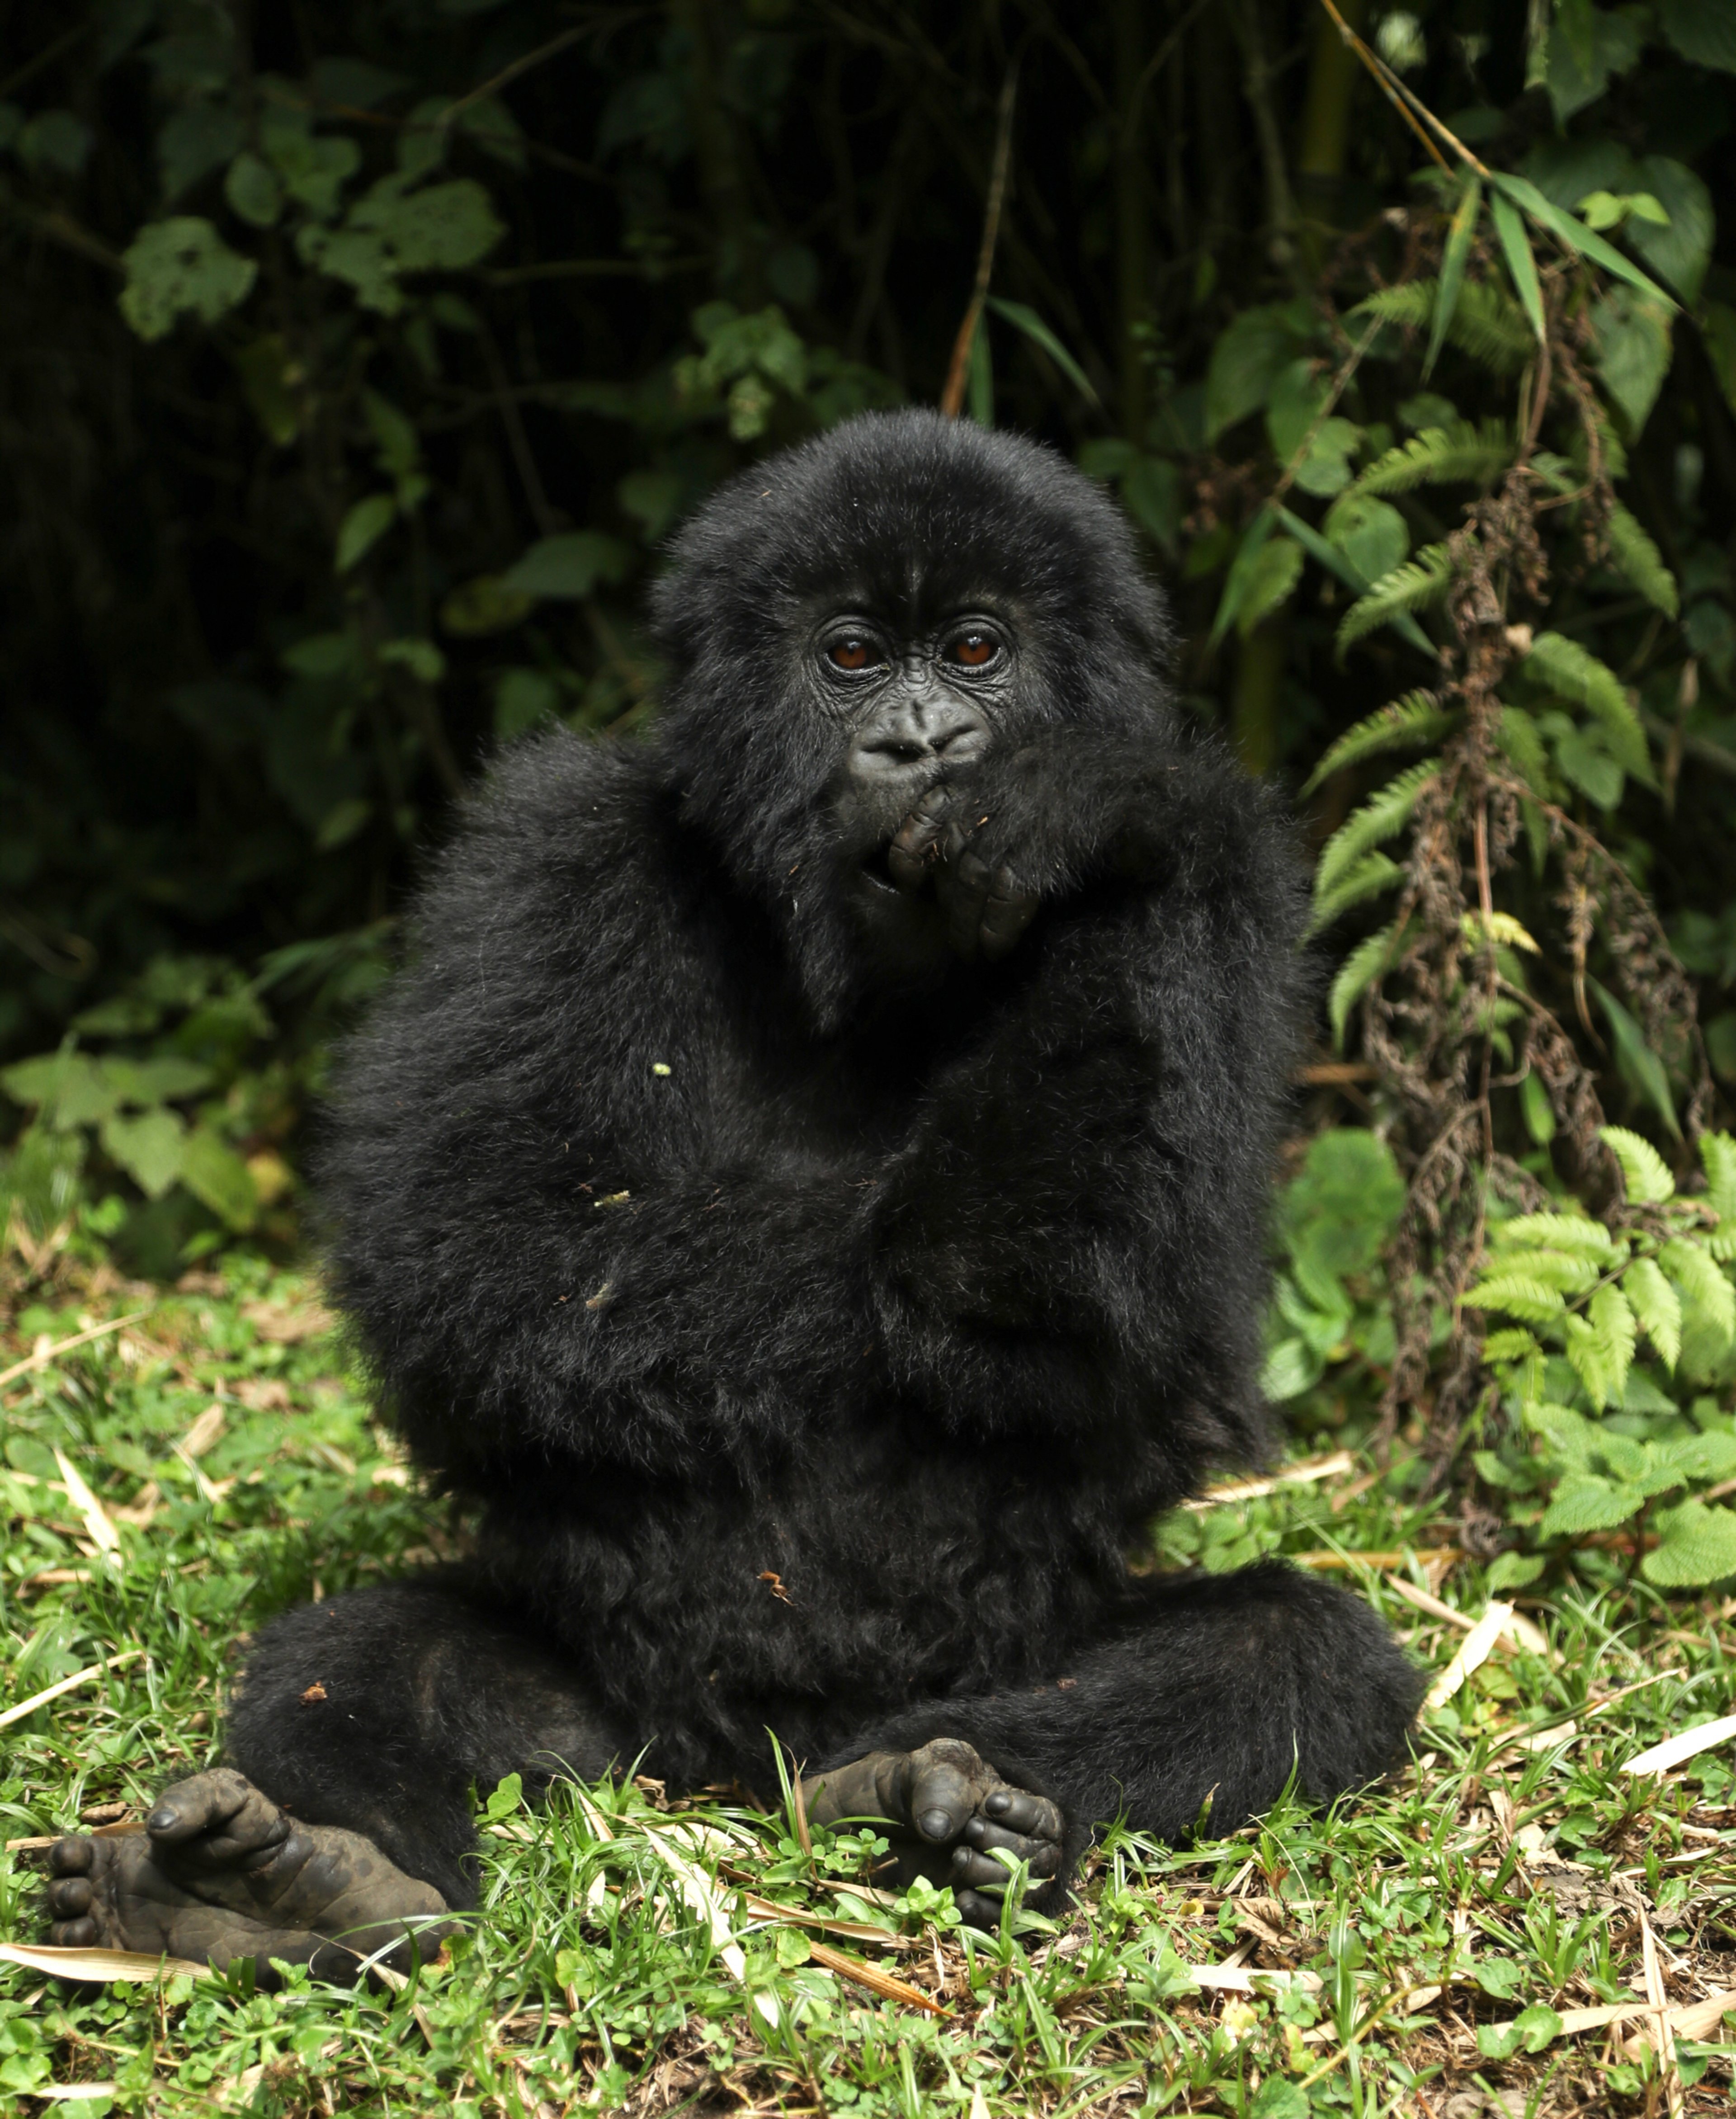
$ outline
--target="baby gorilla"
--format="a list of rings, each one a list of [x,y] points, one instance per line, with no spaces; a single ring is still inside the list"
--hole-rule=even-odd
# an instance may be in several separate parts
[[[60,1843],[49,1895],[57,1940],[350,1966],[475,1903],[473,1787],[643,1767],[675,1789],[774,1783],[769,1730],[802,1761],[811,1818],[880,1820],[892,1847],[884,1879],[950,1882],[968,1920],[993,1922],[1015,1871],[1039,1910],[1058,1908],[1093,1825],[1117,1815],[1160,1838],[1239,1825],[1287,1786],[1326,1800],[1379,1775],[1401,1747],[1419,1682],[1366,1605],[1279,1563],[1218,1576],[1132,1573],[1154,1516],[1265,1445],[1258,1376],[1265,1200],[1304,996],[1296,951],[1302,898],[1288,832],[1264,791],[1178,726],[1163,686],[1167,623],[1118,515],[1093,485],[1033,444],[916,411],[854,420],[722,489],[678,537],[652,612],[669,677],[655,734],[642,744],[549,735],[504,757],[419,902],[411,959],[344,1062],[323,1160],[332,1286],[418,1465],[478,1507],[477,1551],[466,1566],[327,1600],[261,1631],[232,1708],[225,1768],[171,1789],[139,1836]]]

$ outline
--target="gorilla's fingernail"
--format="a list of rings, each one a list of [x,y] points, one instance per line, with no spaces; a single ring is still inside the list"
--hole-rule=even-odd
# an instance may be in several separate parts
[[[922,1813],[917,1820],[918,1829],[925,1837],[933,1841],[943,1840],[954,1836],[954,1826],[950,1814],[942,1808],[934,1807]]]
[[[180,1821],[180,1813],[173,1806],[165,1805],[158,1807],[150,1813],[146,1821],[148,1831],[163,1832],[173,1829]]]

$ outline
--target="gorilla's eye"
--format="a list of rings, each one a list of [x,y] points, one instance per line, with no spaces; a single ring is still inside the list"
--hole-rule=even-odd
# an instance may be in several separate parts
[[[827,650],[828,659],[835,667],[846,671],[859,671],[873,665],[879,658],[873,642],[861,636],[847,635],[833,642]]]
[[[992,634],[982,630],[971,629],[963,633],[949,642],[945,651],[945,659],[962,666],[976,669],[985,667],[997,658],[1000,651],[1000,643]]]

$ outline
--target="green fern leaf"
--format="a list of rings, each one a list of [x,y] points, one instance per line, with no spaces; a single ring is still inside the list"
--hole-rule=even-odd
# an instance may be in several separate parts
[[[1467,1291],[1464,1300],[1469,1306],[1509,1315],[1534,1324],[1547,1324],[1562,1319],[1566,1307],[1561,1291],[1539,1278],[1514,1272],[1494,1272]]]
[[[1509,1257],[1492,1257],[1489,1270],[1497,1273],[1514,1273],[1528,1282],[1535,1281],[1566,1294],[1580,1294],[1592,1287],[1599,1277],[1601,1261],[1586,1254],[1539,1249]]]
[[[1557,696],[1589,708],[1603,724],[1612,754],[1629,771],[1646,781],[1651,779],[1651,764],[1642,726],[1616,673],[1577,642],[1558,633],[1546,632],[1537,636],[1525,660],[1525,670]]]
[[[1626,1252],[1604,1224],[1585,1215],[1541,1213],[1516,1217],[1497,1225],[1492,1232],[1492,1245],[1498,1250],[1548,1248],[1585,1254],[1606,1264]]]
[[[1387,967],[1398,934],[1398,922],[1395,922],[1362,942],[1346,959],[1335,976],[1329,996],[1329,1014],[1335,1049],[1341,1049],[1349,1014],[1356,1002]]]
[[[1683,1323],[1684,1340],[1697,1334],[1704,1338],[1711,1359],[1725,1348],[1736,1333],[1736,1290],[1703,1246],[1687,1238],[1677,1238],[1664,1245],[1658,1261],[1683,1296]]]
[[[1323,847],[1315,877],[1316,907],[1356,861],[1371,848],[1397,832],[1407,822],[1423,791],[1438,775],[1439,767],[1434,761],[1425,761],[1398,775],[1348,818]]]
[[[1351,763],[1387,750],[1432,744],[1451,726],[1455,716],[1442,709],[1437,694],[1424,688],[1410,691],[1356,724],[1331,744],[1301,788],[1301,795],[1307,797],[1334,772]]]
[[[1534,338],[1518,304],[1500,288],[1488,282],[1469,281],[1461,287],[1446,329],[1449,340],[1496,374],[1506,375],[1520,369],[1534,349]],[[1405,328],[1419,328],[1429,322],[1437,303],[1437,283],[1432,276],[1378,291],[1358,304],[1350,320],[1377,319]]]
[[[1446,427],[1424,429],[1386,452],[1350,485],[1337,506],[1353,495],[1381,495],[1436,484],[1486,484],[1498,476],[1513,457],[1512,435],[1504,422],[1492,419],[1478,424],[1459,420]]]
[[[1372,584],[1368,592],[1351,606],[1339,625],[1335,645],[1340,651],[1401,611],[1410,611],[1443,598],[1451,585],[1452,568],[1445,542],[1421,548],[1411,559]]]
[[[1485,1362],[1510,1362],[1529,1359],[1542,1352],[1539,1342],[1530,1332],[1521,1328],[1507,1328],[1491,1333],[1484,1339],[1481,1355]]]
[[[1724,1222],[1736,1217],[1736,1139],[1721,1131],[1703,1134],[1699,1144],[1702,1163],[1708,1179],[1707,1200]]]
[[[1665,564],[1655,543],[1629,509],[1618,503],[1612,509],[1607,531],[1610,564],[1646,600],[1673,619],[1679,611],[1679,591],[1675,577]]]
[[[1510,705],[1503,705],[1496,732],[1497,744],[1533,791],[1547,800],[1550,791],[1548,756],[1542,734],[1527,713]]]
[[[1628,1202],[1637,1204],[1662,1204],[1674,1195],[1675,1180],[1655,1148],[1641,1136],[1619,1126],[1606,1125],[1599,1129],[1599,1136],[1622,1167]]]
[[[1655,1261],[1648,1257],[1632,1261],[1622,1275],[1621,1284],[1637,1319],[1666,1367],[1673,1371],[1681,1351],[1682,1308],[1681,1299]]]
[[[1346,911],[1399,883],[1405,870],[1387,855],[1375,851],[1358,860],[1332,890],[1317,900],[1305,939],[1311,939],[1325,930]]]
[[[1596,1339],[1600,1361],[1609,1379],[1608,1401],[1619,1401],[1624,1390],[1637,1342],[1635,1315],[1620,1287],[1611,1285],[1600,1287],[1592,1296],[1589,1307],[1590,1323]]]

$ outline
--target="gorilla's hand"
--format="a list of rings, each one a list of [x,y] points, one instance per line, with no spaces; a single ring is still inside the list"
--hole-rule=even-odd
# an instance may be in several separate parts
[[[917,1876],[952,1886],[959,1914],[972,1927],[995,1928],[1016,1866],[1023,1864],[1033,1886],[1057,1876],[1063,1860],[1064,1820],[1054,1802],[1006,1783],[969,1745],[955,1739],[936,1739],[912,1752],[875,1752],[804,1783],[810,1818],[825,1825],[863,1817],[885,1823],[894,1869],[887,1878],[905,1886]]]
[[[1021,865],[1009,851],[973,844],[994,821],[974,786],[941,781],[927,791],[907,817],[888,850],[887,865],[895,882],[903,889],[917,892],[932,879],[953,948],[960,956],[997,959],[1010,952],[1034,917],[1042,895],[1040,887],[1021,874]]]

